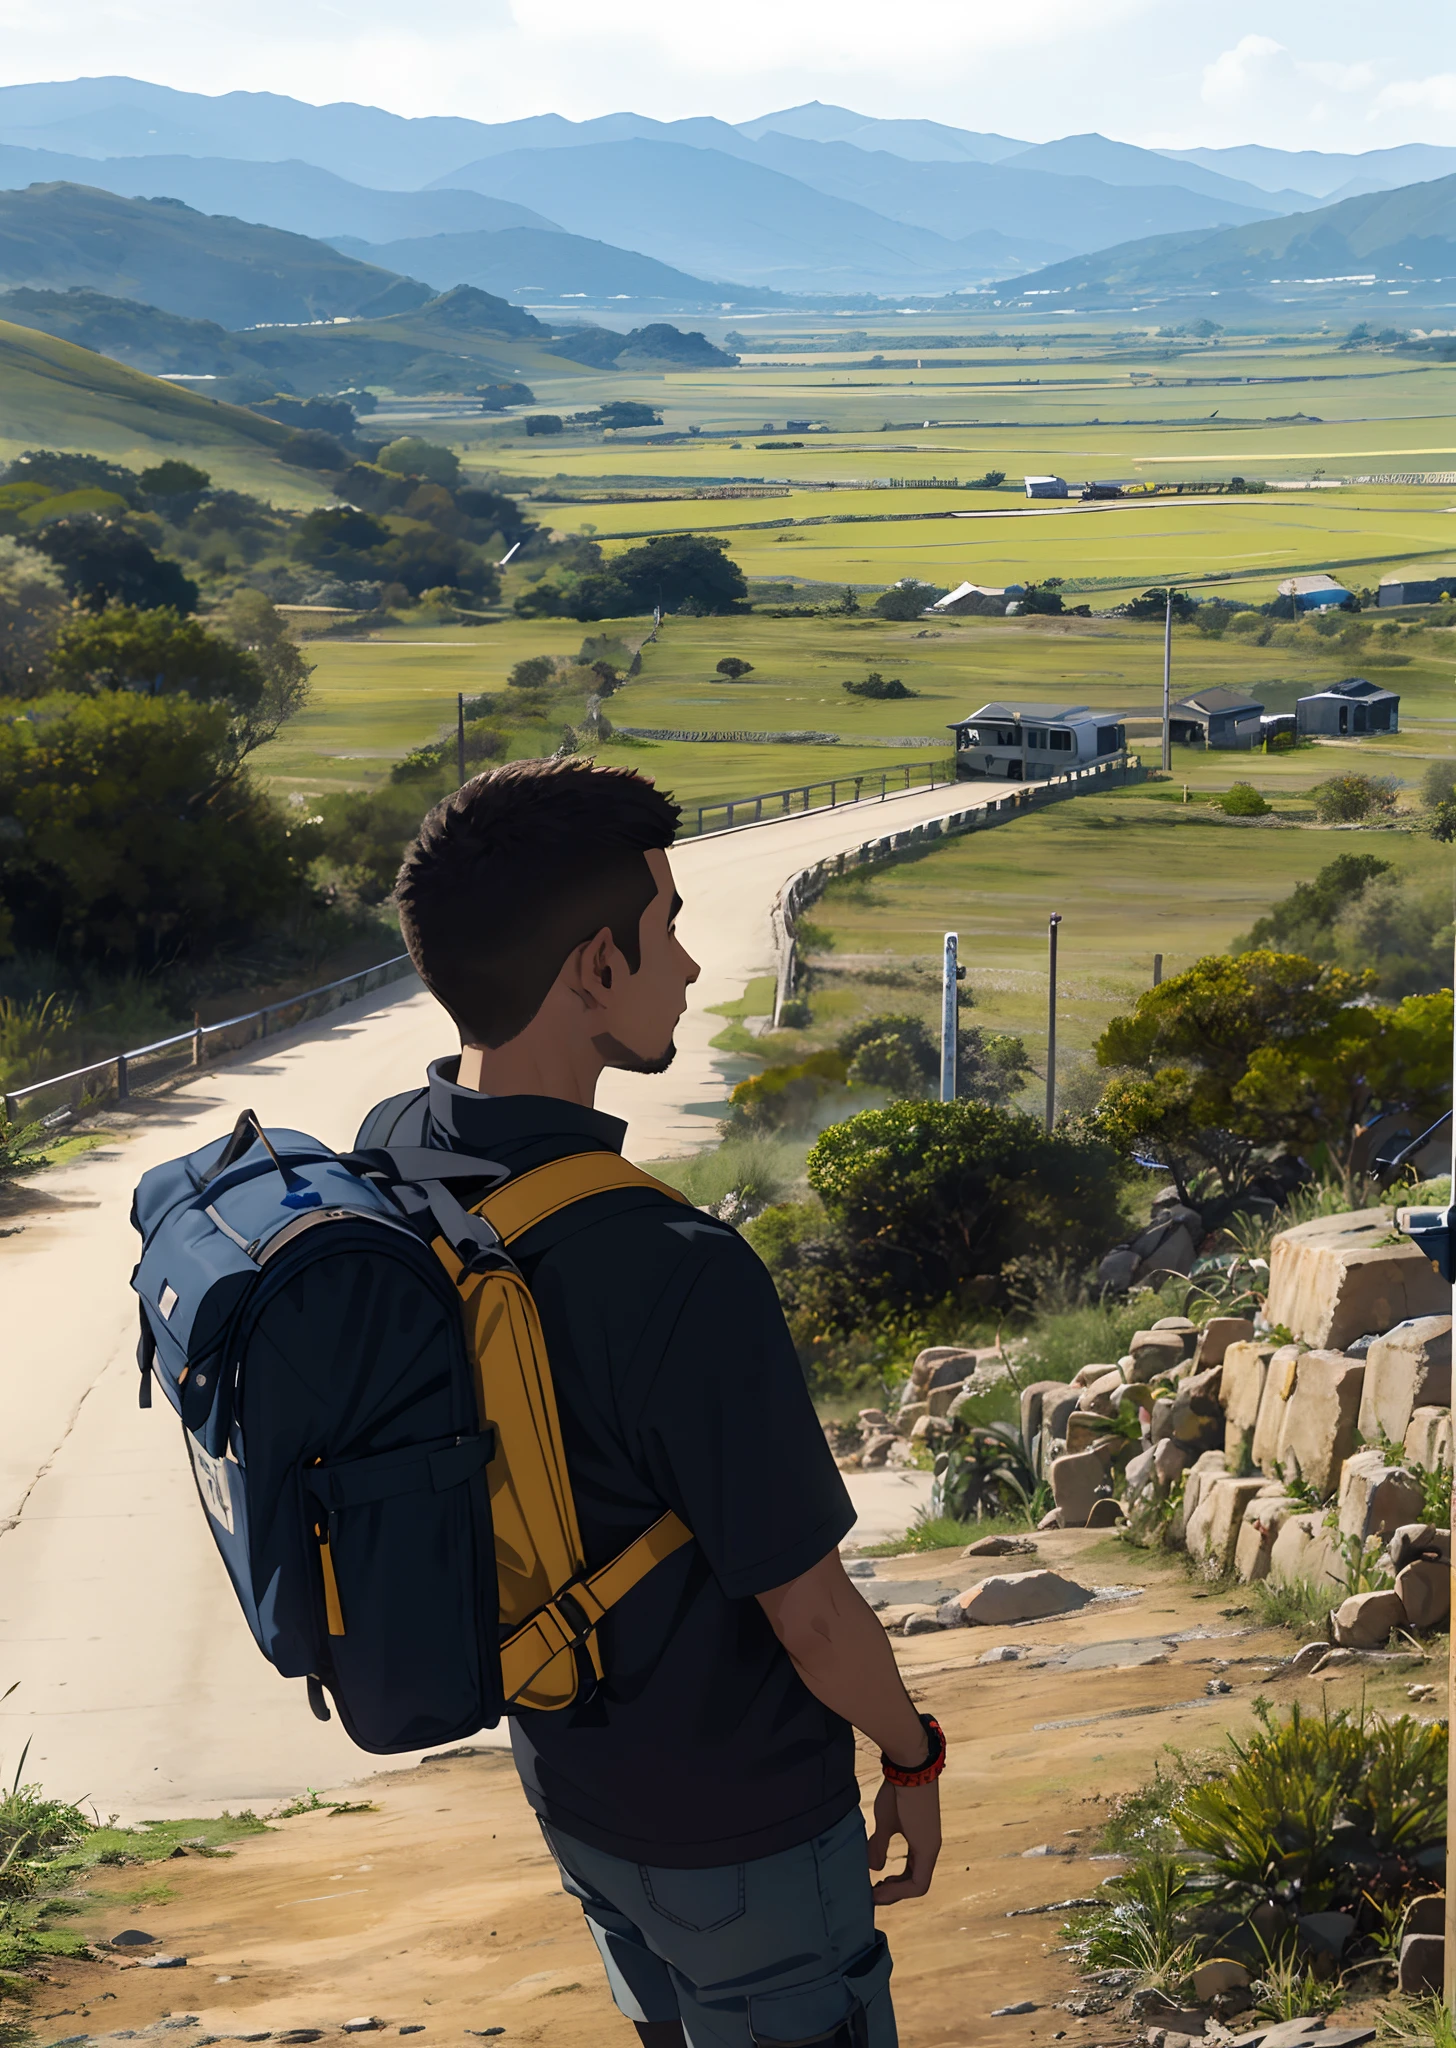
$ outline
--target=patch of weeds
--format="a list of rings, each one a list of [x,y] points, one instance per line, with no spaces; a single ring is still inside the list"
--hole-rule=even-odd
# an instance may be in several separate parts
[[[1279,1482],[1287,1495],[1301,1512],[1323,1511],[1327,1502],[1304,1478],[1297,1466],[1288,1474],[1277,1459],[1272,1465],[1273,1475]]]
[[[1456,2018],[1439,1995],[1433,1994],[1423,1998],[1403,1998],[1388,2004],[1377,2016],[1378,2039],[1383,2043],[1398,2044],[1410,2048],[1456,2048]]]
[[[1226,1766],[1223,1759],[1208,1751],[1185,1752],[1165,1745],[1165,1760],[1155,1759],[1152,1779],[1115,1800],[1100,1833],[1100,1846],[1105,1852],[1134,1856],[1168,1854],[1175,1848],[1178,1839],[1170,1817],[1173,1804],[1189,1788],[1221,1777]]]
[[[267,1820],[282,1820],[317,1811],[327,1811],[332,1817],[379,1810],[373,1801],[354,1802],[325,1800],[315,1788],[306,1788],[305,1793],[270,1813]]]
[[[1260,1620],[1266,1626],[1283,1628],[1307,1641],[1325,1636],[1332,1603],[1332,1588],[1319,1586],[1305,1578],[1280,1584],[1268,1579],[1254,1582],[1247,1590],[1253,1597]]]
[[[1311,1966],[1310,1958],[1301,1952],[1291,1937],[1287,1936],[1271,1950],[1259,1937],[1264,1956],[1250,1985],[1254,2014],[1271,2023],[1329,2014],[1343,2001],[1343,1989],[1338,1980],[1320,1977]]]
[[[1111,1901],[1080,1920],[1072,1931],[1085,1971],[1130,1968],[1136,1971],[1142,1985],[1178,1999],[1199,1959],[1199,1944],[1185,1923],[1195,1900],[1189,1884],[1190,1865],[1175,1855],[1155,1854],[1147,1856],[1106,1886]]]
[[[175,1888],[169,1884],[158,1882],[112,1895],[121,1903],[133,1908],[142,1908],[150,1906],[160,1906],[170,1902],[175,1896]]]
[[[917,1519],[901,1538],[863,1547],[858,1554],[865,1556],[888,1556],[962,1547],[989,1535],[1027,1536],[1034,1524],[1029,1524],[1024,1514],[1007,1514],[966,1521],[947,1515],[925,1515]]]

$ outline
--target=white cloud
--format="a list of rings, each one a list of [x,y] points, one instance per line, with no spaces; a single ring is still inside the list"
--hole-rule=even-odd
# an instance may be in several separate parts
[[[1374,111],[1378,116],[1386,113],[1403,114],[1415,110],[1434,113],[1446,117],[1456,117],[1456,72],[1446,72],[1419,79],[1395,81],[1383,87],[1376,97]]]
[[[1283,83],[1293,72],[1293,62],[1284,46],[1268,36],[1252,34],[1243,37],[1233,48],[1224,50],[1203,72],[1201,95],[1206,104],[1220,108],[1241,111],[1251,96],[1264,94],[1272,84]]]

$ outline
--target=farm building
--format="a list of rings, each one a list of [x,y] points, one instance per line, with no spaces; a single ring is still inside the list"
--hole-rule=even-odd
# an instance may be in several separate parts
[[[1279,585],[1280,596],[1291,600],[1296,611],[1307,613],[1340,607],[1353,602],[1353,594],[1327,574],[1322,573],[1297,575],[1284,580]]]
[[[964,581],[930,607],[931,611],[943,614],[991,613],[1004,614],[1007,602],[1022,597],[1025,586],[1018,584],[1002,587],[981,586],[968,581]]]
[[[1438,603],[1443,597],[1456,597],[1456,570],[1423,569],[1407,572],[1394,572],[1381,577],[1376,602],[1381,607]]]
[[[1360,677],[1349,677],[1296,701],[1297,733],[1339,736],[1359,734],[1392,733],[1398,731],[1399,695]]]
[[[1057,476],[1028,476],[1024,478],[1025,492],[1028,499],[1066,499],[1069,495],[1069,488],[1065,480]]]
[[[1261,736],[1262,704],[1222,687],[1214,686],[1197,692],[1170,707],[1170,736],[1175,743],[1225,749],[1251,747]]]
[[[1117,712],[1094,712],[1086,707],[1000,701],[988,703],[951,727],[955,737],[957,777],[963,779],[1035,780],[1094,763],[1120,751],[1126,744],[1125,729]]]

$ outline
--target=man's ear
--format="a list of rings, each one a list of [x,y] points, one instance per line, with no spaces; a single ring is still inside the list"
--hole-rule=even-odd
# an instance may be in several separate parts
[[[614,968],[622,962],[610,928],[605,927],[581,947],[576,956],[575,988],[586,1008],[593,1009],[602,1007],[601,997],[612,990],[614,983]]]

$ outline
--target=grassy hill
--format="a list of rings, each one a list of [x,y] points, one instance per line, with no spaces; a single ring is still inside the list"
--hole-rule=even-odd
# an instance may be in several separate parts
[[[227,217],[201,214],[176,199],[128,199],[91,187],[59,183],[0,193],[0,287],[87,287],[117,298],[136,299],[178,314],[236,328],[400,311],[429,299],[430,288],[343,254],[325,242]]]
[[[1403,285],[1450,276],[1456,269],[1456,175],[1433,181],[1355,196],[1315,210],[1219,230],[1150,237],[1058,263],[1016,281],[1016,290],[1095,292],[1201,287],[1224,290],[1288,280],[1374,274]]]
[[[253,490],[282,504],[311,504],[321,496],[320,479],[277,461],[276,454],[288,430],[249,411],[215,402],[38,331],[0,320],[0,460],[7,461],[29,447],[83,450],[119,459],[138,469],[169,455],[196,462],[223,484]]]

